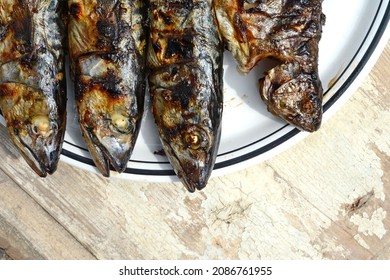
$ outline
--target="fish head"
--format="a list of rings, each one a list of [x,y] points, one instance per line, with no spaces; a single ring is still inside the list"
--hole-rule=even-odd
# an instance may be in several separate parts
[[[191,84],[191,79],[179,80],[174,80],[165,84],[171,85],[170,89],[159,86],[160,83],[156,76],[150,76],[152,108],[152,112],[159,131],[159,136],[165,152],[170,163],[176,174],[181,181],[190,192],[203,189],[206,185],[210,176],[215,162],[217,150],[219,145],[221,130],[221,120],[222,111],[209,103],[206,99],[202,100],[197,99],[192,93],[195,86]],[[181,77],[191,77],[191,75],[183,75],[179,72]]]
[[[219,141],[220,133],[213,131],[210,126],[190,123],[185,123],[180,125],[168,128],[166,127],[160,131],[160,136],[164,149],[173,168],[178,177],[189,191],[192,192],[203,189],[206,185],[212,171],[215,159],[215,154],[217,151],[217,142]]]
[[[298,66],[292,63],[280,65],[270,70],[263,79],[259,80],[260,88],[260,93],[261,97],[267,105],[269,111],[274,114],[279,116],[286,121],[299,129],[311,132],[318,130],[321,124],[322,116],[322,87],[317,73],[306,73],[300,70]]]
[[[61,130],[59,123],[48,115],[42,114],[31,116],[31,118],[24,122],[20,122],[16,125],[9,127],[10,134],[13,141],[19,149],[25,159],[38,175],[45,177],[47,173],[52,174],[56,170],[60,155],[63,138],[63,127]]]
[[[41,92],[25,85],[8,83],[10,84],[1,84],[0,91],[1,99],[0,103],[11,139],[26,161],[39,176],[44,177],[48,174],[52,174],[56,170],[61,151],[65,128],[65,114],[59,113],[55,105],[50,106],[49,103],[54,104],[44,97]],[[63,115],[62,119],[56,116]]]
[[[132,114],[132,108],[134,109],[135,104],[131,97],[126,95],[113,96],[98,86],[84,93],[82,98],[78,101],[78,105],[80,128],[89,151],[95,164],[101,173],[105,176],[109,176],[110,163],[114,169],[119,172],[123,172],[126,168],[136,140],[139,129],[140,115],[136,113]]]

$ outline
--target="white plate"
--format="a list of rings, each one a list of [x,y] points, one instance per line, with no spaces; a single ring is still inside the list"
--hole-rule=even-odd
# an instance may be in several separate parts
[[[324,101],[324,121],[326,121],[356,89],[360,81],[371,68],[378,57],[389,37],[388,24],[390,7],[389,0],[323,0],[323,10],[327,18],[320,44],[319,70],[325,94]],[[221,142],[213,176],[220,175],[246,167],[264,160],[297,142],[308,134],[300,131],[287,124],[270,114],[261,100],[258,93],[257,83],[267,66],[265,62],[258,66],[249,74],[243,77],[236,71],[236,67],[229,53],[225,51],[224,64],[224,110]],[[147,101],[141,130],[131,159],[125,172],[119,175],[112,173],[112,175],[131,180],[162,181],[168,181],[177,180],[171,167],[166,157],[154,153],[162,149]],[[93,172],[97,172],[81,137],[77,121],[74,102],[72,85],[68,82],[68,122],[61,160],[73,165]],[[4,122],[0,115],[0,122]]]

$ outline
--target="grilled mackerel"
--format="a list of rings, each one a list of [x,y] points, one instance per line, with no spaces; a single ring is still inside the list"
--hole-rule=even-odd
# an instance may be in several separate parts
[[[279,60],[281,64],[267,72],[264,78],[260,80],[260,94],[269,111],[285,120],[289,123],[303,130],[314,131],[320,127],[322,116],[322,98],[323,92],[318,73],[318,44],[320,39],[325,17],[322,13],[322,0],[215,0],[216,13],[222,35],[242,72],[248,72],[261,60],[266,57],[273,57]]]
[[[205,187],[214,165],[220,140],[223,98],[222,87],[222,71],[223,48],[217,28],[211,0],[150,0],[149,14],[150,22],[150,37],[148,51],[148,65],[150,69],[149,83],[152,105],[152,109],[164,150],[174,170],[188,190],[192,192]]]
[[[65,16],[65,1],[59,0],[1,0],[0,5],[0,108],[7,123],[8,130],[12,140],[27,162],[37,174],[43,177],[55,171],[60,155],[64,136],[66,117],[66,88],[64,68],[64,42],[65,26],[64,22]]]
[[[69,52],[72,76],[75,84],[75,94],[81,131],[89,151],[96,166],[104,176],[109,176],[111,165],[117,172],[124,172],[134,147],[139,131],[144,108],[146,47],[145,28],[145,13],[144,0],[69,0]]]

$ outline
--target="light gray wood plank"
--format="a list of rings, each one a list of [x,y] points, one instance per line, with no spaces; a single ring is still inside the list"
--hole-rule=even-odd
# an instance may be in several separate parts
[[[4,250],[0,248],[0,260],[11,260],[11,258],[6,254]]]
[[[74,237],[70,234],[29,196],[16,184],[11,179],[0,181],[0,248],[5,249],[7,255],[14,259],[72,259],[76,258],[83,259],[94,259],[93,255],[79,244]],[[4,174],[0,169],[0,176]]]
[[[330,258],[372,258],[371,253],[360,246],[356,241],[334,224],[332,228],[332,221],[316,209],[287,184],[275,181],[275,173],[265,165],[220,178],[211,179],[207,191],[189,195],[180,184],[156,184],[129,182],[113,179],[107,180],[95,175],[61,164],[59,173],[44,180],[33,178],[26,169],[18,178],[26,183],[22,187],[74,236],[97,257],[103,259],[129,258],[134,259],[194,259],[209,258],[218,259],[233,258],[294,259],[311,258],[315,259]],[[258,169],[262,170],[263,181],[259,181],[255,175]],[[248,178],[245,187],[239,187],[243,178]],[[67,174],[73,174],[66,179],[66,185],[62,184]],[[274,185],[274,189],[268,189],[270,185]],[[332,229],[327,231],[323,228]]]
[[[274,159],[270,160],[270,164],[276,171],[280,179],[291,183],[303,197],[309,201],[334,222],[351,234],[358,243],[375,254],[382,249],[383,245],[390,241],[389,229],[390,225],[390,205],[388,201],[390,194],[390,111],[388,110],[390,103],[388,92],[390,88],[389,70],[390,58],[390,48],[388,47],[369,76],[345,106],[317,133],[312,134],[303,142]]]
[[[373,260],[390,260],[390,243],[383,246],[382,250],[379,251],[373,258]]]

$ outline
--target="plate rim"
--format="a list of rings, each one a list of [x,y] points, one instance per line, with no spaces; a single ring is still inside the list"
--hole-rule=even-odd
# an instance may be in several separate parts
[[[324,103],[323,108],[324,113],[323,124],[336,112],[353,93],[353,89],[358,87],[359,83],[374,65],[390,36],[389,27],[388,25],[390,16],[390,1],[381,0],[376,13],[366,34],[355,54],[334,83],[325,93],[329,92],[341,79],[346,78],[330,98]],[[249,144],[244,145],[247,147],[266,138],[285,130],[282,136],[256,149],[235,157],[220,161],[223,155],[218,153],[217,159],[211,177],[221,176],[231,172],[240,170],[261,162],[275,155],[297,143],[310,134],[293,127],[289,124],[285,124],[268,135]],[[146,169],[133,167],[130,165],[141,161],[130,159],[128,166],[124,172],[120,174],[112,170],[111,177],[116,177],[131,180],[157,182],[169,182],[178,180],[172,168],[166,169]],[[81,169],[87,170],[95,173],[99,173],[94,164],[93,160],[63,148],[61,152],[61,161]],[[356,58],[361,53],[362,49],[367,44],[369,44],[358,63],[346,77],[343,76],[348,71]],[[380,20],[380,23],[371,40],[367,42],[367,38],[373,33],[372,27]],[[170,166],[168,162],[148,162],[148,164],[165,164]],[[382,17],[378,19],[378,12],[385,10]],[[72,145],[74,144],[65,140],[63,144]],[[229,154],[235,151],[229,151],[224,154]],[[78,150],[84,148],[77,146]],[[236,150],[244,149],[242,146]],[[383,4],[388,4],[384,9]]]
[[[216,162],[212,173],[212,177],[219,176],[231,172],[222,169],[230,169],[239,170],[260,162],[280,152],[274,150],[286,144],[283,150],[300,141],[310,134],[293,127],[288,124],[286,124],[261,139],[254,142],[258,142],[282,130],[288,130],[282,136],[267,144],[259,148],[239,156],[233,158],[218,162],[222,155],[218,154]],[[370,68],[369,62],[372,60],[372,67],[375,62],[373,54],[377,51],[380,41],[384,39],[385,32],[388,28],[390,9],[390,2],[388,2],[383,16],[380,20],[379,26],[362,57],[357,65],[342,84],[323,106],[324,114],[324,118],[323,123],[325,123],[330,111],[335,114],[334,106],[343,98],[345,102],[351,94],[346,93],[351,89],[352,84],[359,80],[363,73],[369,71],[363,71],[365,67]],[[173,169],[147,169],[128,167],[123,173],[118,175],[119,177],[133,179],[139,177],[148,181],[162,181],[171,180],[177,181]],[[383,8],[384,1],[381,0],[376,13],[366,34],[355,54],[334,83],[325,93],[329,92],[335,84],[343,78],[345,74],[350,68],[357,56],[360,54],[363,47],[367,43],[367,39],[372,33],[373,26],[377,21],[378,14]],[[93,171],[97,172],[92,159],[86,158],[67,150],[63,150],[63,154],[66,158],[73,157],[80,163],[81,162],[91,167]],[[169,164],[169,162],[146,162],[149,164]],[[130,163],[140,162],[139,161],[130,159]],[[143,178],[145,176],[153,176],[153,179],[147,178]],[[236,167],[244,163],[244,167],[238,168]],[[253,160],[263,155],[261,159],[253,161]],[[250,146],[255,143],[251,143],[244,146]],[[291,142],[289,145],[285,142]],[[378,51],[379,55],[382,50]],[[226,153],[234,152],[233,150]]]
[[[284,129],[290,129],[284,135],[265,145],[259,148],[239,156],[219,162],[217,161],[221,156],[219,153],[211,177],[218,176],[228,173],[225,171],[221,173],[222,169],[233,168],[238,170],[243,168],[236,168],[237,166],[246,162],[245,166],[250,166],[253,159],[263,155],[262,159],[257,160],[254,162],[260,162],[281,151],[276,152],[275,149],[290,141],[293,143],[286,146],[283,150],[300,141],[310,134],[293,127],[289,124],[285,124],[265,137],[268,137]],[[373,54],[377,48],[388,26],[390,10],[390,1],[387,6],[377,30],[362,58],[347,78],[327,102],[323,105],[324,117],[327,115],[328,110],[338,102],[342,97],[346,95],[351,86],[361,75],[365,66],[368,66],[368,62],[373,58]],[[114,174],[114,176],[131,179],[141,177],[140,179],[146,179],[146,181],[155,181],[158,179],[173,181],[177,181],[175,173],[173,169],[145,169],[128,166],[122,174]],[[66,163],[67,159],[76,160],[78,164],[83,163],[79,167],[88,169],[95,172],[98,172],[91,158],[86,158],[63,148],[61,157]],[[371,33],[373,26],[377,20],[378,14],[382,7],[384,1],[381,0],[375,16],[372,21],[371,25],[355,54],[333,85],[327,92],[341,79],[351,66],[365,44],[367,44],[367,39]],[[148,162],[148,164],[169,164],[169,162]],[[138,161],[130,159],[130,164]],[[154,178],[142,178],[145,176],[151,176]],[[246,145],[247,147],[255,143],[251,143]],[[260,139],[254,142],[262,141]],[[336,110],[332,110],[333,114]],[[343,98],[346,100],[349,98]]]

